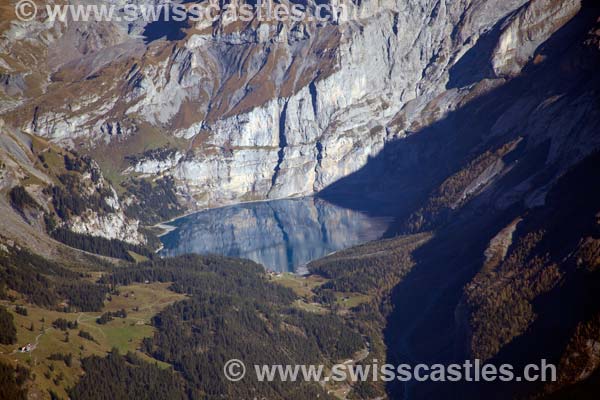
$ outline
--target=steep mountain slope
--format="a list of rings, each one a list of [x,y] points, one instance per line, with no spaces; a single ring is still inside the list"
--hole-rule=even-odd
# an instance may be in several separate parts
[[[174,150],[169,160],[141,158],[132,166],[134,171],[147,171],[175,178],[177,193],[187,208],[213,206],[245,200],[308,195],[361,168],[391,140],[401,138],[438,119],[468,100],[504,83],[504,79],[518,74],[537,46],[577,13],[580,1],[477,0],[453,2],[424,0],[419,2],[396,1],[348,3],[350,20],[339,19],[322,25],[306,22],[270,24],[256,19],[249,23],[229,24],[221,19],[211,27],[198,24],[187,29],[185,38],[175,41],[154,41],[145,46],[121,27],[102,24],[71,24],[67,26],[13,25],[5,33],[4,49],[18,50],[5,56],[7,82],[23,81],[24,90],[6,89],[4,118],[15,126],[92,154],[104,169],[121,180],[127,176],[125,156],[165,144]],[[491,50],[491,67],[475,75],[463,67],[483,41]],[[17,71],[33,67],[46,76],[26,84]],[[36,63],[25,63],[24,42],[35,44]],[[79,50],[72,57],[62,54],[73,46]],[[20,72],[32,79],[30,72]]]
[[[105,180],[97,164],[88,157],[83,157],[72,151],[63,149],[41,138],[16,131],[2,124],[0,140],[0,205],[4,217],[1,222],[3,240],[9,240],[45,255],[56,253],[53,249],[60,246],[48,239],[47,235],[71,246],[109,256],[128,257],[124,252],[114,252],[106,247],[112,243],[116,247],[133,249],[147,243],[147,239],[139,230],[139,221],[125,215],[120,201],[112,186]]]
[[[536,398],[552,393],[553,398],[567,398],[574,393],[592,399],[597,385],[597,346],[598,284],[597,267],[598,211],[598,134],[600,115],[597,105],[600,83],[595,73],[600,65],[598,41],[598,7],[590,3],[572,20],[541,45],[520,74],[494,90],[463,105],[440,121],[427,126],[405,140],[388,143],[382,153],[357,173],[330,186],[322,195],[345,205],[347,194],[365,187],[372,198],[384,198],[401,209],[393,234],[433,233],[433,238],[412,252],[410,260],[389,261],[401,275],[388,275],[398,281],[389,301],[385,331],[388,359],[394,362],[459,363],[468,358],[482,358],[497,363],[508,362],[520,368],[545,357],[558,365],[559,382],[546,386],[528,383],[473,385],[414,383],[401,387],[392,385],[389,390],[413,398],[522,398],[537,392]],[[334,257],[329,268],[360,270],[361,256],[338,261]],[[372,281],[368,270],[354,276],[354,281]],[[477,59],[488,54],[483,45]]]

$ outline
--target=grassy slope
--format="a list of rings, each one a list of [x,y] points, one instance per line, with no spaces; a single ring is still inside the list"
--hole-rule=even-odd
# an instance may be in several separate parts
[[[28,309],[28,315],[24,316],[14,313],[14,303],[1,302],[13,312],[17,329],[18,343],[10,346],[0,346],[0,360],[21,364],[31,369],[35,377],[30,392],[48,397],[48,388],[62,396],[66,396],[65,389],[73,386],[82,372],[80,358],[92,355],[104,355],[114,347],[124,354],[131,350],[147,361],[155,362],[164,367],[169,365],[157,361],[138,351],[142,338],[153,336],[154,328],[148,324],[151,318],[167,306],[186,297],[170,291],[167,283],[154,283],[149,285],[139,284],[121,287],[119,296],[112,295],[111,301],[106,302],[103,312],[124,309],[129,313],[126,319],[116,318],[105,325],[99,325],[94,321],[103,313],[66,313],[47,310],[18,301]],[[79,327],[69,331],[69,343],[65,342],[65,332],[52,328],[52,322],[58,318],[64,318],[71,321],[79,321]],[[53,353],[73,354],[73,362],[70,368],[62,361],[53,361],[46,359]],[[21,353],[15,350],[28,343],[38,344],[31,353]],[[93,335],[96,342],[92,342],[77,335],[81,329]],[[53,380],[61,374],[65,377],[56,385]],[[33,322],[34,328],[33,332],[28,330]],[[44,375],[51,373],[50,380]],[[133,311],[134,307],[139,307],[139,311]],[[51,364],[54,371],[49,370]]]

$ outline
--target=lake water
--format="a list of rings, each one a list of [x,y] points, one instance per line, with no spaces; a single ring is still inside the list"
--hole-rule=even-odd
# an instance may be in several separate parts
[[[347,209],[318,198],[289,199],[242,204],[204,211],[180,218],[168,224],[176,229],[161,237],[164,247],[160,254],[164,256],[174,256],[186,253],[215,254],[251,259],[274,271],[305,273],[306,263],[336,251],[381,238],[391,223],[392,218],[378,216],[374,217],[363,211]]]

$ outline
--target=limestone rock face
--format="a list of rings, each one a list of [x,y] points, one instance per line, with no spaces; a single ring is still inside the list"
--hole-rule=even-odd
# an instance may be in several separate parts
[[[77,216],[70,220],[67,225],[70,231],[77,233],[109,239],[115,239],[124,241],[133,244],[140,244],[145,243],[145,239],[138,231],[139,225],[139,221],[127,218],[122,212],[111,213],[106,215],[101,215],[91,210],[87,210],[85,214],[81,216]]]
[[[440,1],[368,0],[356,4],[348,2],[348,18],[335,17],[330,23],[294,22],[273,24],[256,20],[240,25],[221,20],[211,26],[190,26],[181,40],[144,41],[139,36],[147,28],[140,23],[132,28],[119,24],[53,24],[13,25],[3,31],[2,49],[11,50],[25,42],[32,43],[37,60],[29,66],[21,58],[3,53],[0,74],[4,83],[0,109],[11,124],[70,147],[91,150],[117,142],[135,142],[140,153],[152,145],[156,132],[178,148],[180,156],[167,162],[147,159],[123,169],[123,174],[174,176],[181,201],[190,209],[218,206],[247,200],[280,198],[312,194],[361,168],[391,140],[401,139],[441,118],[469,99],[503,83],[503,79],[517,75],[541,43],[574,16],[580,7],[580,0],[482,0]],[[456,67],[495,29],[499,31],[485,60],[495,75],[459,85],[453,84],[453,75],[470,75]]]
[[[14,229],[24,222],[42,231],[46,231],[48,227],[43,216],[51,216],[57,227],[65,228],[73,232],[109,239],[117,239],[133,244],[142,244],[146,242],[144,235],[139,232],[139,220],[126,216],[121,201],[116,192],[93,161],[81,159],[76,155],[33,136],[15,131],[7,126],[0,119],[0,188],[5,192],[9,192],[18,186],[23,187],[36,204],[19,212],[2,200],[3,215],[12,216],[20,213],[18,221],[12,223]],[[86,167],[74,167],[66,168],[62,161],[67,158]],[[54,189],[62,187],[60,199]]]
[[[569,1],[537,0],[529,3],[520,10],[505,23],[492,59],[493,68],[498,76],[514,76],[520,73],[521,69],[532,56],[539,45],[543,42],[554,32],[575,16],[581,8],[581,3],[577,0]]]
[[[88,178],[84,176],[85,185],[88,187],[89,194],[93,195],[97,191],[107,194],[102,200],[106,203],[108,209],[101,212],[91,207],[87,208],[78,215],[72,215],[61,224],[71,231],[77,233],[109,239],[114,239],[137,245],[147,243],[144,235],[139,232],[140,221],[125,215],[121,202],[115,191],[103,178],[99,183],[94,185]]]

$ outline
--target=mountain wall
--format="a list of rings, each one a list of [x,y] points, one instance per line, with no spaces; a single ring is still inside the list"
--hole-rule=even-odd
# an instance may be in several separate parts
[[[5,89],[2,103],[6,119],[18,127],[70,147],[85,149],[94,155],[94,150],[121,143],[133,154],[152,147],[156,131],[184,156],[153,171],[174,178],[179,199],[189,210],[250,200],[309,195],[360,169],[390,141],[403,138],[441,118],[461,104],[500,85],[518,73],[539,45],[577,13],[581,1],[520,0],[406,1],[348,2],[349,20],[338,18],[321,25],[312,22],[268,23],[256,20],[233,24],[221,19],[211,27],[200,24],[186,28],[184,39],[145,42],[118,24],[69,23],[52,26],[12,24],[4,33]],[[480,57],[488,65],[478,77],[463,67],[472,52],[478,51],[484,36],[490,51]],[[123,164],[126,154],[113,153],[113,163],[122,164],[121,176],[132,176],[125,170],[145,171],[145,166]],[[25,41],[37,51],[35,63],[25,63]]]

